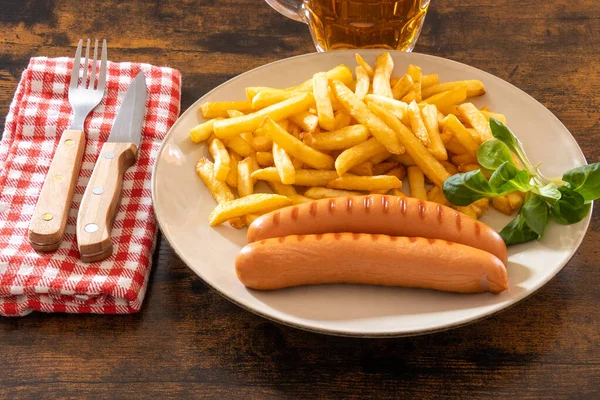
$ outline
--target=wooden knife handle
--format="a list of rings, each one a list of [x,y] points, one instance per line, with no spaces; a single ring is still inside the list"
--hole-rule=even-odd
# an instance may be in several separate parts
[[[53,251],[58,248],[63,238],[73,195],[80,169],[85,145],[85,139],[84,132],[79,130],[64,130],[52,161],[35,208],[29,227],[28,237],[33,249],[40,251]]]
[[[123,143],[107,142],[103,146],[86,189],[80,205],[77,222],[77,238],[81,261],[93,262],[102,260],[110,256],[113,251],[110,233],[120,200],[123,178],[126,170],[135,163],[137,148],[133,143]]]

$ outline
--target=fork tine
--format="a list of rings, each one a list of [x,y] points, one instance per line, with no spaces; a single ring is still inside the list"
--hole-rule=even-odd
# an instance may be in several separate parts
[[[105,39],[103,40],[102,51],[100,73],[98,85],[98,90],[103,91],[104,91],[105,87],[106,78],[107,56],[107,44]]]
[[[94,89],[95,82],[96,76],[97,63],[98,47],[98,41],[96,38],[95,43],[93,57],[92,71],[90,77],[90,82],[89,87],[90,89]]]
[[[74,89],[77,88],[78,84],[79,72],[80,66],[80,62],[82,47],[82,39],[80,39],[78,43],[78,45],[74,59],[73,66],[71,74],[70,87],[70,89]]]
[[[82,80],[82,85],[84,88],[87,87],[87,76],[89,61],[89,59],[90,39],[87,39],[86,51],[84,65]]]

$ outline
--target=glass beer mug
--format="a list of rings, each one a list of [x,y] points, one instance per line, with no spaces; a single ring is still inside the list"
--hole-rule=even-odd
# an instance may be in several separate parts
[[[376,48],[407,51],[412,51],[419,36],[429,4],[430,0],[265,0],[270,6],[288,18],[308,24],[314,43],[318,51],[358,48]]]

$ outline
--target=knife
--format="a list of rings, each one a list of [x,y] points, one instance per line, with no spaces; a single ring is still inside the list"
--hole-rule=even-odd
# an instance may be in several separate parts
[[[90,262],[103,260],[112,254],[113,248],[110,233],[113,221],[116,215],[120,201],[123,179],[126,170],[135,163],[138,147],[140,143],[147,96],[147,90],[143,72],[140,72],[132,82],[124,98],[107,141],[103,146],[84,194],[79,208],[76,232],[81,261]]]

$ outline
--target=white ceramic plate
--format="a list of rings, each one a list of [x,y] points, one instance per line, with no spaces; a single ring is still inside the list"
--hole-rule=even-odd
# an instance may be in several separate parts
[[[244,88],[250,86],[289,87],[300,83],[319,71],[327,70],[342,63],[355,68],[354,51],[336,51],[304,55],[272,63],[243,74],[223,84],[201,98],[183,114],[169,132],[160,150],[153,174],[152,189],[155,209],[161,229],[174,250],[188,266],[212,287],[231,301],[264,317],[299,328],[328,334],[369,337],[417,335],[452,328],[486,317],[519,301],[546,284],[571,258],[583,239],[591,217],[571,227],[550,223],[542,241],[513,246],[509,250],[509,290],[499,295],[485,294],[453,294],[428,290],[352,285],[327,285],[296,288],[267,292],[246,289],[237,279],[234,270],[234,260],[239,250],[246,242],[246,230],[236,230],[227,225],[211,228],[206,221],[215,204],[209,193],[195,173],[195,164],[200,157],[207,154],[205,146],[193,144],[189,138],[189,130],[202,121],[198,112],[201,102],[245,99]],[[488,94],[473,100],[477,106],[485,105],[506,115],[509,125],[520,138],[532,162],[543,161],[543,173],[549,176],[561,176],[563,171],[584,164],[585,159],[575,140],[561,122],[543,106],[521,90],[494,76],[469,66],[437,57],[414,53],[392,52],[396,76],[401,76],[410,63],[419,65],[425,73],[439,73],[441,81],[478,79],[484,82]],[[499,231],[510,219],[491,209],[481,219]],[[380,50],[368,50],[359,52],[372,66]]]

